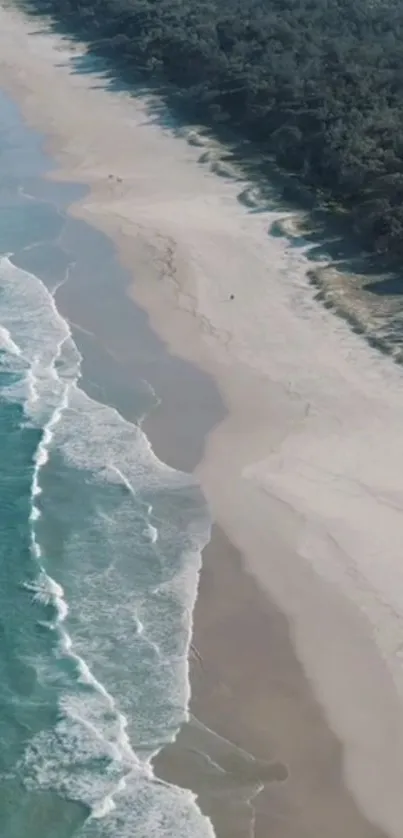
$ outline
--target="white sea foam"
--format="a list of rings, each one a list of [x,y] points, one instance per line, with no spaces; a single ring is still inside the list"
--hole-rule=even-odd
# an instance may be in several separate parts
[[[5,351],[17,356],[21,356],[21,351],[19,347],[13,340],[8,330],[4,327],[0,327],[0,351]]]
[[[150,758],[157,748],[143,749],[141,757],[136,754],[129,739],[129,720],[120,707],[121,696],[114,697],[97,677],[86,659],[85,643],[78,643],[68,630],[69,606],[62,586],[47,573],[46,563],[38,533],[41,520],[41,472],[49,461],[50,453],[55,447],[71,465],[96,476],[98,482],[123,487],[131,504],[138,503],[141,490],[156,487],[185,487],[191,480],[158,461],[143,431],[123,419],[115,409],[95,402],[77,387],[81,359],[67,323],[58,313],[54,297],[36,276],[14,266],[9,255],[0,259],[0,285],[3,295],[1,338],[7,353],[18,359],[21,376],[1,393],[6,399],[23,399],[27,419],[43,430],[36,452],[32,483],[32,502],[30,518],[32,554],[38,566],[38,578],[24,585],[36,601],[55,610],[55,619],[41,621],[42,625],[58,633],[58,658],[66,658],[76,667],[76,687],[63,693],[60,703],[61,717],[54,730],[43,731],[35,736],[27,748],[21,763],[21,770],[28,787],[55,789],[88,805],[93,813],[84,834],[93,835],[91,823],[104,824],[98,835],[114,835],[118,816],[119,835],[144,836],[213,835],[210,822],[202,817],[191,794],[153,780]],[[179,656],[165,658],[161,651],[166,627],[152,627],[153,613],[149,616],[130,600],[130,592],[120,591],[121,604],[115,618],[117,637],[126,634],[129,617],[132,631],[159,662],[161,673],[169,673],[167,688],[172,706],[183,707],[178,716],[184,718],[189,695],[187,653],[190,635],[190,617],[195,595],[199,559],[197,553],[208,532],[196,529],[191,538],[194,553],[189,553],[188,567],[159,585],[155,592],[155,608],[160,609],[161,595],[172,589],[186,616],[185,624],[179,626],[184,638]],[[144,538],[157,550],[159,535],[155,520],[151,523],[152,507],[149,503],[144,510]],[[98,588],[94,589],[94,599],[84,593],[79,604],[91,630],[94,609],[99,605]],[[113,532],[123,524],[102,510],[99,521]],[[117,557],[111,556],[108,573],[113,574]],[[164,566],[165,556],[161,553],[154,558]],[[131,515],[126,515],[128,528]]]

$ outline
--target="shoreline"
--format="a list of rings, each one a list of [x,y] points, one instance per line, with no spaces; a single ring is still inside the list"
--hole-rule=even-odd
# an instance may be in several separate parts
[[[298,838],[307,836],[339,838],[341,831],[350,838],[385,838],[386,833],[365,819],[343,783],[343,748],[329,727],[295,653],[292,635],[287,619],[243,567],[242,557],[219,528],[215,526],[210,544],[204,550],[199,593],[194,612],[193,641],[198,653],[191,657],[191,715],[189,724],[183,726],[175,742],[162,750],[155,761],[156,773],[188,789],[190,776],[195,782],[191,787],[197,794],[201,810],[211,817],[218,838]],[[200,752],[226,772],[214,772],[211,777],[205,760],[200,759]],[[201,733],[195,718],[208,727]]]
[[[340,667],[342,663],[350,671],[358,653],[366,652],[351,689],[356,702],[359,696],[354,691],[368,661],[375,681],[379,680],[365,614],[354,612],[348,598],[342,599],[336,577],[334,587],[321,578],[302,557],[299,563],[301,535],[308,539],[302,525],[310,512],[301,501],[304,484],[294,498],[287,482],[272,485],[259,471],[262,456],[267,459],[305,427],[307,418],[317,425],[320,411],[327,408],[329,413],[330,440],[334,440],[334,424],[330,407],[316,402],[311,398],[309,376],[302,383],[302,390],[296,390],[297,374],[293,380],[293,359],[286,356],[281,369],[266,368],[268,346],[264,343],[260,350],[246,330],[237,344],[233,336],[242,326],[238,309],[228,303],[228,286],[216,287],[217,276],[208,277],[205,270],[204,253],[198,253],[197,271],[191,259],[197,246],[194,236],[197,225],[204,225],[203,230],[211,243],[210,260],[216,257],[217,271],[222,270],[221,245],[215,238],[214,221],[222,205],[215,201],[214,187],[208,187],[203,215],[189,200],[189,218],[185,227],[193,246],[192,252],[175,240],[174,231],[166,219],[163,201],[156,201],[159,184],[155,183],[155,199],[148,204],[147,191],[154,186],[149,177],[136,209],[137,198],[142,186],[137,182],[135,192],[130,182],[126,187],[124,178],[130,178],[130,164],[126,173],[124,155],[133,151],[123,149],[121,174],[111,183],[105,173],[101,146],[99,156],[93,151],[93,159],[83,156],[79,146],[79,138],[67,124],[76,109],[74,103],[68,104],[65,122],[60,128],[59,146],[63,137],[67,147],[55,154],[62,161],[64,171],[55,173],[56,179],[81,180],[90,185],[93,191],[72,211],[108,233],[119,244],[124,263],[136,268],[137,276],[132,292],[134,298],[149,315],[151,324],[173,354],[184,356],[213,376],[226,403],[228,412],[208,438],[204,456],[196,471],[216,519],[241,551],[248,570],[259,580],[260,596],[268,603],[276,597],[281,604],[287,603],[286,614],[292,625],[299,656],[303,661],[337,732],[352,751],[347,776],[363,808],[379,821],[389,820],[384,801],[371,800],[378,786],[377,777],[365,776],[363,765],[365,724],[355,741],[354,736],[361,706],[353,702],[352,719],[353,734],[346,730],[345,719],[337,715],[339,699],[345,700],[347,696],[338,694],[340,687],[330,676],[329,687],[336,695],[330,697],[323,681],[324,654],[336,643],[336,658],[328,663],[329,676],[334,664],[342,682],[348,680]],[[313,804],[316,821],[305,825],[308,835],[315,836],[334,828],[336,836],[343,829],[347,837],[380,838],[382,833],[362,818],[346,790],[341,791],[342,757],[334,757],[336,746],[334,736],[328,732],[323,745],[332,765],[330,784],[321,795],[317,787],[312,789],[313,799],[305,808],[307,818]],[[234,261],[240,254],[231,255],[230,245],[233,223],[241,210],[231,211],[236,195],[237,184],[223,184],[219,191],[229,216],[228,227],[223,234],[228,236],[228,272],[235,275],[236,295],[246,305],[245,292],[241,283],[247,271],[262,278],[258,261],[253,262],[253,248],[259,249],[260,234],[251,236],[253,247],[248,249],[237,273]],[[46,115],[35,100],[35,79],[25,96],[25,111],[32,120],[37,112],[37,124],[43,123],[46,132],[54,135],[55,150],[59,128],[49,120],[52,104],[45,105]],[[391,798],[386,797],[387,807],[393,802],[393,811],[388,826],[391,836],[399,823],[400,809],[398,798],[398,762],[392,761],[384,780]],[[389,687],[387,671],[379,671],[388,689],[388,706],[382,693],[376,694],[375,711],[381,708],[385,721],[393,702],[393,725],[400,709]],[[316,772],[324,765],[312,752],[313,742],[300,743],[297,737],[296,750],[302,749],[295,763],[303,775],[306,768],[302,754],[311,760]],[[158,440],[158,421],[155,415],[145,424],[158,456],[163,460],[163,432]],[[295,835],[301,820],[299,791],[292,788],[290,793],[296,793],[293,812],[296,817],[288,832],[279,830],[278,835]],[[266,568],[259,557],[261,553],[282,555],[281,568],[272,559]],[[389,738],[385,748],[383,742],[376,743],[382,758],[378,771],[384,768],[390,748]],[[325,650],[318,649],[316,618],[319,614]],[[325,548],[321,530],[310,535],[314,547]],[[125,102],[116,94],[116,118],[124,118]],[[185,177],[191,177],[191,167],[196,165],[196,155],[189,150]],[[351,661],[342,647],[353,638],[355,643]],[[353,342],[347,354],[359,358],[364,351]],[[374,380],[375,386],[384,369],[380,361],[375,363]],[[267,321],[257,320],[253,327],[260,338]],[[225,551],[219,539],[211,542],[210,550],[219,549],[221,558]],[[178,447],[181,438],[171,440],[167,460]],[[209,612],[201,594],[198,600],[199,611]],[[183,212],[183,204],[169,206],[169,213]],[[266,812],[261,834],[265,836],[270,813]],[[259,706],[260,720],[266,719],[267,707]],[[257,637],[256,630],[250,630],[252,651]],[[77,81],[77,90],[85,91],[87,82]],[[44,76],[49,56],[45,56],[41,65]],[[358,405],[354,404],[347,418],[353,418]],[[372,758],[379,754],[371,744],[369,751]],[[372,687],[372,676],[363,681],[366,687]],[[97,108],[103,107],[98,93],[86,92],[99,98]],[[338,621],[342,614],[347,621],[341,628]],[[373,710],[369,715],[369,726],[376,717]],[[273,753],[274,759],[285,759],[282,753]],[[256,291],[259,299],[264,287],[259,285]],[[331,814],[340,820],[329,825]],[[255,690],[262,703],[265,693]],[[66,79],[67,73],[61,69],[59,78]],[[309,435],[300,442],[313,443]],[[242,587],[250,577],[246,574],[242,579]],[[214,643],[210,637],[209,646],[212,654]],[[106,159],[112,149],[106,144]],[[249,653],[242,651],[243,664]],[[212,218],[206,217],[206,210],[211,210]],[[323,795],[325,799],[322,809],[319,802]],[[277,304],[278,314],[282,314],[282,306]],[[234,579],[233,568],[227,579]],[[101,117],[99,109],[94,123]],[[247,515],[236,514],[247,509]],[[134,205],[134,218],[129,217]],[[280,263],[280,271],[288,266]],[[311,311],[307,299],[307,315]],[[224,461],[228,466],[223,474]],[[301,297],[306,287],[301,286]],[[300,713],[298,705],[293,712]],[[283,790],[291,784],[282,784]],[[343,334],[342,327],[335,331]],[[213,308],[216,316],[210,317]],[[277,249],[275,258],[280,259]]]

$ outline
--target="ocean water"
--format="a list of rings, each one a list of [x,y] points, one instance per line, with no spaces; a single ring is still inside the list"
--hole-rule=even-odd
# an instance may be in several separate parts
[[[204,501],[190,477],[165,465],[156,458],[140,426],[125,419],[115,407],[97,399],[81,375],[85,360],[65,319],[59,314],[54,294],[77,267],[75,240],[85,247],[85,224],[66,236],[66,207],[81,191],[74,185],[61,185],[42,179],[50,166],[37,135],[25,126],[13,102],[0,95],[0,666],[0,838],[69,838],[74,835],[84,838],[174,838],[213,836],[211,823],[202,816],[191,793],[159,781],[152,773],[152,756],[167,742],[172,741],[186,716],[189,697],[187,655],[202,547],[209,537],[210,522]],[[151,390],[143,381],[131,389],[134,413],[141,418],[150,406]]]

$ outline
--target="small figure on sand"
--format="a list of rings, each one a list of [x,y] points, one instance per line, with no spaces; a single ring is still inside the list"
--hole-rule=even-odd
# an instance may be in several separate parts
[[[234,294],[230,294],[230,295],[229,299],[232,300],[236,299],[235,298],[235,295]]]

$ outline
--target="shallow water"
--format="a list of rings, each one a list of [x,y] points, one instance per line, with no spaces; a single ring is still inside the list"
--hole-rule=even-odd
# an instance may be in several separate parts
[[[210,521],[200,492],[187,475],[167,467],[156,458],[141,428],[125,419],[92,384],[81,377],[84,360],[67,322],[58,314],[54,294],[74,271],[82,271],[87,227],[65,218],[65,209],[81,192],[81,187],[58,184],[42,179],[49,166],[38,136],[25,126],[12,102],[0,95],[0,430],[3,454],[0,472],[0,633],[0,813],[2,838],[68,838],[72,836],[211,836],[211,824],[200,813],[190,793],[154,779],[150,761],[155,752],[174,737],[187,712],[189,693],[187,655],[201,550],[209,536]],[[140,419],[157,399],[150,386],[141,380],[130,382],[130,413]],[[101,273],[102,247],[97,255]],[[90,270],[98,270],[94,255]]]

